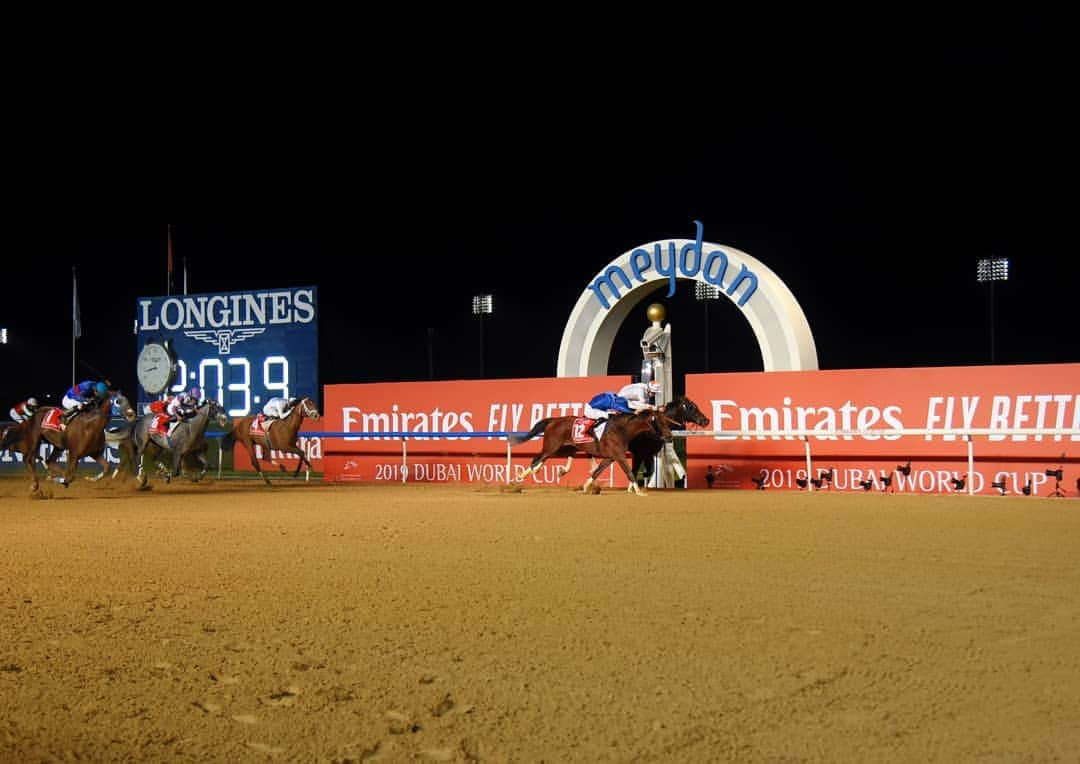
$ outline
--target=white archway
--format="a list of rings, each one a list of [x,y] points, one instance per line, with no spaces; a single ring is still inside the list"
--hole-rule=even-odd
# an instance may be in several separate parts
[[[792,293],[776,274],[755,258],[734,248],[702,241],[702,225],[696,222],[698,233],[697,240],[678,239],[652,242],[623,253],[598,274],[576,303],[565,328],[556,369],[559,377],[607,375],[612,346],[620,326],[633,308],[662,287],[668,286],[667,296],[673,296],[677,281],[698,281],[715,286],[737,305],[750,324],[761,351],[765,371],[792,370],[817,370],[818,364],[815,343],[804,313]]]

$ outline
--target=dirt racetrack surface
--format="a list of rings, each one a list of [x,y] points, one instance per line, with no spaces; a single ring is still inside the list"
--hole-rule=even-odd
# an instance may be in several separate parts
[[[26,478],[0,478],[0,761],[510,761],[514,762],[913,761],[1079,761],[1080,757],[1080,499],[657,490],[640,499],[615,490],[591,497],[566,490],[459,485],[329,486],[282,481],[271,490],[255,482],[176,483],[138,492],[131,482],[46,485],[43,498],[29,498]]]

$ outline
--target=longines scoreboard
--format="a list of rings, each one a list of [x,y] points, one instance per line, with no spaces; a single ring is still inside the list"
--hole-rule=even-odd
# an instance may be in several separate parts
[[[318,401],[318,318],[316,287],[138,298],[136,304],[136,366],[140,401],[148,401],[198,385],[204,396],[219,400],[232,418],[258,412],[270,397],[311,396]]]

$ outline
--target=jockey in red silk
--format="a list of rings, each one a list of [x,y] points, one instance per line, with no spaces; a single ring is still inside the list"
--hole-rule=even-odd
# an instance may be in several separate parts
[[[10,410],[9,415],[12,420],[16,422],[22,422],[32,417],[33,413],[38,410],[39,406],[38,401],[32,397],[18,403]]]

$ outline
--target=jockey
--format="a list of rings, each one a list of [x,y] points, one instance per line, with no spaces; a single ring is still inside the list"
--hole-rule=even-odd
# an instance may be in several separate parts
[[[183,391],[166,402],[165,411],[169,416],[172,421],[177,422],[190,418],[195,415],[198,406],[201,391],[198,387],[194,387],[189,391]]]
[[[65,422],[70,421],[80,411],[88,405],[96,402],[106,397],[109,392],[108,384],[100,381],[85,380],[68,389],[63,396],[61,403],[65,412],[62,417]]]
[[[655,394],[659,389],[659,384],[655,382],[645,383],[640,381],[626,385],[618,391],[618,396],[625,399],[630,408],[635,412],[654,408]]]
[[[608,392],[601,393],[589,401],[586,405],[584,411],[585,416],[595,421],[585,430],[599,440],[596,428],[599,424],[606,421],[609,414],[633,414],[642,410],[655,409],[652,403],[654,390],[653,383],[647,383],[635,382],[627,385],[620,389],[618,393]]]
[[[277,419],[284,419],[289,411],[295,406],[299,399],[296,398],[288,399],[281,397],[271,397],[263,407],[263,413],[266,418]]]
[[[27,399],[18,403],[10,410],[9,415],[12,420],[17,423],[23,422],[32,417],[33,413],[37,411],[39,407],[37,399],[33,397]]]

